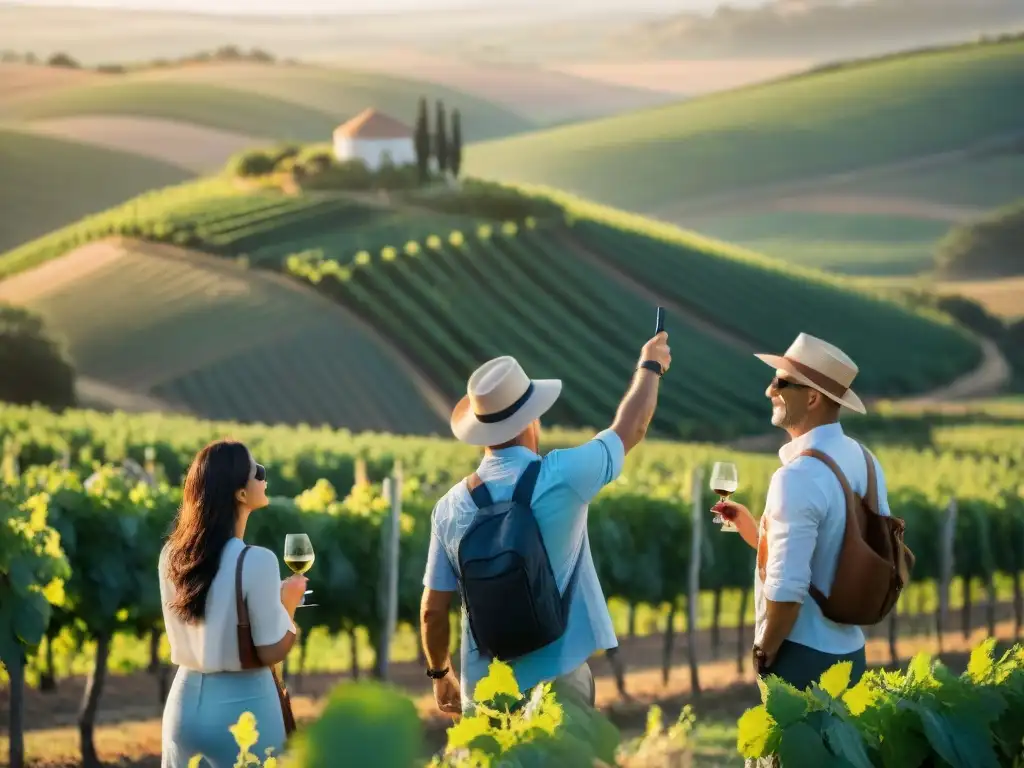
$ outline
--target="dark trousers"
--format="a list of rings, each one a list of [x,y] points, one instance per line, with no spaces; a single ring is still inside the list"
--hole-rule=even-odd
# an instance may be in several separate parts
[[[759,672],[759,676],[776,675],[799,690],[806,690],[813,682],[817,682],[823,673],[836,663],[847,661],[852,661],[850,686],[855,685],[862,677],[866,669],[865,651],[863,647],[852,653],[840,655],[825,653],[797,643],[787,640],[782,643],[775,659],[770,667]]]

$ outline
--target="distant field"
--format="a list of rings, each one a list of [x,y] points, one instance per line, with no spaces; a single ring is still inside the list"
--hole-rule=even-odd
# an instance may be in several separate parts
[[[102,75],[91,71],[13,63],[0,63],[0,110],[7,100],[31,94],[40,94],[48,91],[83,85],[101,79]]]
[[[554,63],[549,66],[556,71],[609,84],[639,88],[648,88],[669,91],[678,95],[695,96],[744,86],[807,70],[816,63],[813,59],[801,58],[757,59],[659,59],[646,60],[602,61]]]
[[[705,220],[694,225],[703,233],[735,243],[775,258],[803,266],[852,275],[910,275],[930,270],[933,259],[932,246],[950,227],[941,221],[882,215],[851,215],[793,211],[765,213]]]
[[[144,156],[197,173],[210,172],[220,169],[229,158],[240,150],[268,143],[265,139],[173,120],[115,115],[97,116],[74,116],[42,120],[26,124],[25,128],[35,133]]]
[[[970,47],[847,68],[708,96],[682,103],[476,145],[467,151],[467,171],[473,175],[539,184],[570,190],[606,203],[634,210],[651,211],[697,200],[747,191],[757,186],[802,180],[961,148],[992,136],[1020,131],[1024,121],[1024,41]]]
[[[184,169],[136,155],[0,128],[0,251],[7,250],[83,216],[105,209],[148,189],[179,182],[193,175]]]
[[[953,293],[965,296],[979,302],[994,314],[1009,319],[1024,318],[1024,277],[1018,277],[984,281],[961,281],[940,283],[940,290],[944,293]]]
[[[478,98],[423,81],[309,66],[266,65],[251,63],[216,63],[140,71],[134,74],[105,76],[79,87],[33,92],[25,91],[0,102],[0,115],[10,119],[37,120],[77,116],[114,115],[161,118],[249,135],[301,141],[328,141],[335,126],[371,106],[413,126],[420,96],[444,101],[449,111],[457,107],[461,111],[466,141],[499,137],[530,129],[534,124],[527,118]]]
[[[737,243],[788,262],[812,266],[850,275],[910,275],[930,272],[933,266],[934,246],[953,225],[982,216],[985,212],[1024,195],[1024,152],[1006,152],[957,157],[910,169],[865,168],[848,179],[809,180],[786,192],[769,189],[747,195],[744,199],[708,205],[681,206],[663,211],[659,216],[690,228]]]
[[[9,118],[36,120],[85,115],[113,115],[163,118],[252,135],[302,141],[328,140],[338,121],[329,113],[270,97],[224,87],[188,82],[152,82],[111,77],[98,84],[9,101],[4,111]]]
[[[306,423],[418,433],[442,432],[446,425],[428,389],[421,387],[396,355],[357,320],[332,303],[281,278],[236,268],[230,262],[195,255],[166,246],[97,242],[22,275],[0,282],[0,299],[26,305],[40,313],[53,330],[64,337],[77,367],[83,374],[128,390],[156,396],[211,418],[280,423]]]
[[[543,125],[593,118],[673,102],[680,98],[675,84],[667,80],[634,85],[615,82],[610,78],[579,75],[558,66],[490,62],[417,51],[404,47],[389,47],[381,50],[377,56],[370,57],[361,52],[341,52],[324,57],[324,61],[349,70],[357,69],[425,80],[459,90],[500,105]]]
[[[222,87],[283,102],[330,115],[335,124],[354,116],[368,107],[373,107],[413,126],[420,96],[428,98],[433,118],[433,102],[441,99],[449,112],[456,107],[460,110],[465,142],[505,136],[531,129],[536,125],[528,110],[512,110],[483,94],[474,95],[446,84],[432,82],[426,73],[407,72],[401,76],[328,67],[297,65],[266,65],[251,63],[216,63],[147,71],[131,75],[131,82],[161,87],[169,84]],[[496,83],[490,90],[496,95],[501,91]],[[329,140],[329,134],[319,136],[321,140]]]

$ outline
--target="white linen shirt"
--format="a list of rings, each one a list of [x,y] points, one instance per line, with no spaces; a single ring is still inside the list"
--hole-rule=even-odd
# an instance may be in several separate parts
[[[763,586],[755,564],[755,644],[762,641],[766,625],[766,600],[802,603],[797,620],[787,639],[825,653],[840,655],[854,652],[865,645],[862,627],[837,624],[825,618],[807,590],[811,581],[827,596],[830,592],[845,531],[846,515],[845,497],[839,480],[828,466],[816,458],[797,455],[810,447],[819,450],[835,460],[856,494],[864,495],[867,484],[867,466],[859,443],[846,435],[838,422],[816,428],[786,444],[778,452],[783,465],[774,473],[768,489],[764,513],[761,518],[759,536],[764,536],[767,519],[767,561]],[[880,465],[872,453],[876,471],[880,514],[890,515],[885,479]]]
[[[207,595],[204,618],[195,624],[184,623],[168,606],[176,591],[167,576],[167,545],[162,549],[158,567],[161,599],[166,632],[170,647],[171,662],[176,665],[204,673],[241,670],[237,636],[237,614],[235,588],[235,573],[238,557],[245,544],[240,538],[233,537],[226,544],[221,555],[218,569]],[[274,553],[263,547],[251,546],[243,564],[242,587],[249,613],[252,637],[256,646],[272,645],[282,640],[288,631],[297,632],[281,600],[281,580],[278,559]]]

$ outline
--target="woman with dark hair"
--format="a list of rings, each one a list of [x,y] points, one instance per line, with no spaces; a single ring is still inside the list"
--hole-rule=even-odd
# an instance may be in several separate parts
[[[162,768],[187,768],[189,760],[199,753],[205,758],[199,765],[229,768],[237,762],[238,747],[228,729],[246,710],[255,714],[260,740],[250,750],[262,759],[268,746],[280,755],[285,743],[284,721],[271,666],[285,659],[295,640],[294,612],[303,599],[307,579],[297,575],[281,581],[277,556],[265,547],[249,547],[242,562],[241,586],[257,656],[264,667],[243,670],[237,633],[236,572],[249,514],[267,505],[265,468],[255,462],[245,445],[232,441],[215,441],[202,449],[193,460],[184,483],[182,503],[168,541],[162,551],[158,567],[164,620],[173,662],[179,667],[164,708],[162,740]]]

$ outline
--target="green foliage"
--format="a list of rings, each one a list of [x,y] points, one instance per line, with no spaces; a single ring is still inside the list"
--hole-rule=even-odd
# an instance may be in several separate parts
[[[254,149],[241,152],[229,159],[226,168],[231,175],[241,177],[258,177],[270,173],[274,170],[275,164],[273,160],[266,150],[260,149]]]
[[[1024,240],[1024,197],[977,220],[954,227],[937,246],[937,266],[947,277],[968,277],[973,278],[1015,276],[1024,273],[1024,257],[1021,252],[1021,244]]]
[[[967,670],[958,677],[923,652],[914,657],[906,671],[871,670],[850,688],[851,662],[837,663],[805,691],[799,691],[773,675],[759,683],[763,704],[748,710],[739,720],[737,748],[746,759],[777,757],[782,768],[800,768],[838,763],[856,768],[914,768],[925,765],[976,766],[983,768],[1018,765],[1024,760],[1024,647],[1016,645],[997,659],[993,656],[996,640],[990,637],[973,650]]]
[[[0,663],[8,667],[22,663],[24,657],[36,650],[46,631],[53,609],[65,605],[64,582],[71,574],[58,532],[48,522],[46,493],[34,494],[23,498],[7,484],[10,478],[4,478],[4,485],[0,485]]]
[[[55,409],[61,409],[75,404],[74,369],[63,348],[51,335],[40,318],[25,310],[0,303],[0,370],[8,373],[0,377],[0,400],[20,404],[39,403]]]
[[[689,707],[684,708],[676,724],[664,730],[659,707],[649,709],[647,728],[642,735],[621,744],[619,732],[603,714],[557,692],[550,683],[538,685],[526,696],[520,691],[510,667],[496,660],[476,688],[479,707],[474,714],[464,716],[448,729],[446,747],[424,765],[422,756],[425,751],[422,725],[412,700],[396,689],[370,681],[340,685],[332,691],[322,712],[310,723],[301,725],[283,755],[270,755],[263,761],[249,750],[258,740],[258,724],[250,712],[243,713],[230,730],[239,748],[239,765],[273,768],[324,768],[337,764],[338,755],[345,754],[346,764],[371,765],[377,768],[527,768],[552,764],[566,768],[593,768],[600,766],[623,768],[669,768],[689,753],[689,735],[695,719]],[[203,764],[199,755],[189,765],[198,768]]]

